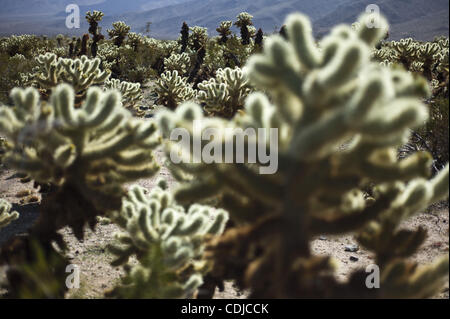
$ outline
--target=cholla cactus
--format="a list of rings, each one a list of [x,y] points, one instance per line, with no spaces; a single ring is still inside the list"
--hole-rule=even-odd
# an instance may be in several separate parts
[[[409,70],[411,64],[417,56],[417,45],[413,40],[412,38],[408,38],[406,39],[402,39],[399,41],[395,41],[391,43],[392,47],[394,50],[394,58],[400,62],[401,63],[402,63],[406,70]]]
[[[122,107],[120,93],[113,91],[104,92],[99,88],[93,87],[88,90],[86,100],[78,110],[74,108],[75,91],[69,85],[63,84],[56,87],[48,103],[39,103],[39,93],[33,88],[11,90],[11,97],[14,102],[14,108],[4,106],[0,108],[0,132],[13,147],[7,150],[3,157],[5,164],[41,184],[49,183],[57,187],[57,191],[43,200],[42,223],[36,227],[43,232],[53,232],[66,225],[71,226],[79,239],[83,237],[83,227],[86,221],[93,227],[96,222],[95,217],[113,209],[117,209],[123,192],[122,185],[135,179],[151,176],[158,170],[158,166],[152,159],[151,150],[158,145],[160,139],[156,135],[156,127],[153,122],[134,119],[129,112]]]
[[[232,21],[223,21],[219,24],[221,25],[215,30],[220,34],[220,42],[221,44],[225,44],[228,40],[228,38],[232,33],[230,29],[231,28],[233,24]]]
[[[203,68],[211,72],[222,68],[222,69],[227,67],[227,60],[224,58],[226,53],[226,47],[217,43],[214,41],[209,41],[206,50],[206,54],[203,63]]]
[[[372,50],[371,55],[372,59],[382,62],[386,60],[389,60],[391,56],[389,55],[391,54],[390,50],[385,48],[380,48],[382,49],[376,49]]]
[[[205,46],[208,39],[208,35],[207,28],[196,26],[190,28],[191,32],[189,36],[190,42],[190,44],[195,51],[196,51]]]
[[[105,81],[105,90],[115,89],[121,93],[123,107],[124,106],[127,108],[131,109],[139,115],[142,115],[137,104],[142,98],[142,93],[140,83],[134,83],[123,81],[118,80],[120,79],[111,79]]]
[[[104,15],[104,13],[103,12],[94,10],[92,13],[90,11],[86,12],[86,19],[90,26],[89,31],[89,33],[94,34],[97,32],[98,26],[98,21],[99,23],[102,19]]]
[[[0,199],[0,229],[6,226],[10,223],[18,218],[19,216],[18,212],[15,211],[11,212],[12,205],[4,199]]]
[[[415,61],[410,65],[410,71],[413,72],[418,73],[422,73],[423,71],[424,64],[423,62]]]
[[[414,61],[417,62],[421,62],[422,64],[423,74],[427,79],[431,81],[432,79],[432,70],[435,64],[436,64],[436,60],[434,58],[437,53],[439,53],[440,49],[439,45],[435,43],[426,43],[417,47],[417,57],[419,61]]]
[[[252,26],[249,26],[247,27],[249,36],[250,38],[254,38],[256,35],[257,31],[256,27],[255,27],[251,25]]]
[[[252,20],[253,18],[253,16],[246,12],[243,12],[239,13],[236,19],[235,25],[238,27],[244,26],[249,26],[253,24]]]
[[[237,16],[237,20],[234,24],[238,27],[240,27],[242,44],[246,45],[250,44],[250,32],[249,27],[253,24],[252,20],[253,16],[246,12],[242,12]]]
[[[245,72],[239,68],[232,69],[230,68],[216,70],[216,77],[206,81],[204,81],[198,85],[199,90],[197,95],[197,99],[204,104],[204,109],[207,113],[222,116],[230,119],[238,110],[243,108],[245,99],[251,90]]]
[[[59,33],[56,37],[57,45],[58,43],[58,48],[60,48],[65,44],[63,43],[65,38],[64,35],[60,34]]]
[[[104,70],[109,70],[107,71],[111,72],[114,65],[116,64],[120,57],[120,52],[118,47],[113,44],[109,42],[105,42],[101,44],[100,43],[98,50],[98,56],[102,62],[101,62]]]
[[[428,297],[437,292],[449,270],[448,256],[429,266],[421,267],[406,258],[415,252],[425,239],[425,230],[398,230],[400,222],[425,208],[432,203],[448,197],[449,170],[448,166],[431,180],[427,180],[430,174],[431,158],[428,153],[416,153],[401,162],[397,160],[397,147],[406,142],[412,128],[421,126],[427,118],[427,109],[421,99],[430,93],[426,81],[402,70],[390,70],[370,61],[371,48],[384,36],[387,26],[384,19],[380,20],[382,28],[366,28],[367,15],[360,19],[361,27],[356,31],[345,25],[337,26],[322,41],[319,50],[313,37],[310,21],[302,14],[292,14],[286,20],[287,42],[277,35],[266,40],[264,54],[253,56],[247,66],[250,80],[270,94],[270,100],[260,92],[247,98],[245,114],[236,115],[232,122],[203,118],[200,107],[192,103],[183,104],[174,112],[161,112],[158,119],[164,135],[169,134],[174,127],[185,127],[191,134],[191,139],[199,139],[211,149],[226,149],[226,145],[235,145],[227,129],[262,129],[265,134],[257,137],[248,136],[243,160],[213,162],[209,164],[202,162],[172,164],[175,175],[192,174],[196,177],[178,189],[174,197],[181,203],[218,196],[234,221],[243,226],[227,232],[211,245],[210,251],[215,267],[212,274],[223,279],[235,279],[240,286],[252,289],[251,297],[259,298],[338,297]],[[367,289],[365,269],[354,272],[347,283],[338,282],[333,275],[335,264],[330,256],[312,256],[309,242],[319,234],[356,233],[361,244],[373,251],[381,273],[380,289]],[[366,202],[360,187],[370,181],[377,184],[374,198]],[[194,120],[200,120],[200,129],[216,129],[215,139],[205,141],[202,130],[194,129]],[[250,149],[262,149],[269,158],[249,156]],[[167,142],[168,152],[179,147],[177,143]],[[350,140],[350,144],[343,150],[340,145]],[[271,136],[269,128],[278,129]]]
[[[77,105],[85,96],[86,91],[91,85],[101,84],[109,78],[110,74],[109,72],[100,70],[100,58],[90,59],[83,55],[80,59],[71,60],[71,59],[57,58],[56,54],[48,53],[47,54],[38,56],[36,60],[39,65],[39,67],[34,75],[34,78],[38,85],[43,89],[49,90],[61,83],[66,83],[72,85],[75,91],[77,100],[76,101]]]
[[[13,35],[0,43],[0,50],[12,56],[17,54],[21,54],[29,58],[33,56],[34,50],[38,49],[42,41],[37,36],[33,35],[21,35],[17,36]]]
[[[100,22],[104,16],[103,12],[99,11],[94,11],[91,13],[90,11],[86,13],[86,19],[90,25],[89,29],[89,33],[91,33],[93,37],[91,47],[91,53],[93,57],[97,57],[98,47],[98,42],[104,38],[104,36],[100,34],[98,26],[98,22]]]
[[[144,43],[144,40],[142,35],[134,32],[130,32],[128,35],[128,42],[135,52],[136,51],[137,51],[140,45]]]
[[[121,21],[117,21],[112,24],[113,28],[114,29],[107,30],[108,34],[113,41],[116,46],[120,47],[128,34],[130,30],[130,26],[126,25],[125,22]]]
[[[196,95],[195,90],[187,83],[187,79],[179,75],[177,71],[167,71],[162,74],[160,79],[157,80],[155,90],[158,95],[158,101],[164,105],[171,109],[175,109],[179,103],[193,99]]]
[[[177,71],[179,75],[183,75],[187,73],[190,69],[191,59],[188,53],[185,52],[181,54],[172,53],[169,57],[164,59],[164,65],[166,70],[169,71]]]
[[[437,54],[435,55],[435,59],[438,60],[438,65],[437,70],[440,72],[446,73],[448,76],[449,70],[449,48],[447,48],[442,50]]]
[[[255,36],[255,46],[259,49],[261,49],[263,47],[264,35],[264,34],[261,28],[259,28]]]
[[[128,262],[130,256],[135,255],[139,262],[138,266],[129,264],[125,267],[127,274],[120,285],[110,294],[115,297],[140,298],[186,298],[202,284],[202,274],[208,270],[208,264],[202,259],[206,242],[210,237],[220,235],[223,231],[228,218],[227,213],[223,210],[195,204],[190,207],[187,211],[176,203],[170,193],[159,186],[152,189],[150,193],[140,186],[134,185],[123,200],[122,209],[113,219],[127,232],[117,235],[120,244],[110,246],[110,250],[116,257],[113,266],[123,265]]]

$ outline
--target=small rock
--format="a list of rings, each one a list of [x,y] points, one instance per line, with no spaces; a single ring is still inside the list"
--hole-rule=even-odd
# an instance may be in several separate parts
[[[319,237],[319,240],[327,240],[327,237],[322,235],[322,236]]]
[[[346,245],[345,247],[345,251],[350,252],[357,252],[359,250],[359,246],[357,245]]]
[[[359,260],[357,257],[351,256],[350,255],[350,259],[349,257],[350,261],[351,261],[355,262]]]

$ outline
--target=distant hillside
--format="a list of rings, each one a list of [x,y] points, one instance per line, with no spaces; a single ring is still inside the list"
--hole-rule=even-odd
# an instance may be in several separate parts
[[[129,24],[135,32],[142,32],[146,23],[151,21],[151,35],[158,38],[173,39],[177,37],[183,20],[192,26],[197,25],[208,27],[210,35],[216,35],[215,29],[222,20],[234,20],[239,12],[246,11],[254,15],[254,25],[261,28],[268,34],[281,26],[286,16],[292,12],[299,11],[309,15],[313,22],[316,34],[320,36],[326,33],[330,27],[339,23],[352,23],[368,4],[377,4],[391,24],[390,39],[396,39],[410,36],[420,40],[431,40],[435,35],[449,35],[448,21],[449,15],[448,0],[313,0],[149,0],[79,0],[81,13],[91,10],[101,10],[106,13],[101,25],[104,30],[110,28],[112,22],[122,20]],[[80,34],[87,31],[87,23],[82,18],[80,30],[69,30],[65,28],[65,5],[73,0],[2,0],[2,10],[0,14],[0,34],[25,33],[50,34]]]

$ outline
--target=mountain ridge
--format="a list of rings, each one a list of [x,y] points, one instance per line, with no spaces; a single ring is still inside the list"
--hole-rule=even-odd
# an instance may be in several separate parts
[[[3,9],[0,15],[0,34],[4,35],[26,33],[32,33],[53,35],[58,33],[79,35],[86,32],[88,27],[83,15],[85,11],[100,10],[106,14],[100,25],[103,30],[109,29],[113,21],[122,20],[131,26],[133,32],[144,32],[146,22],[152,22],[150,35],[157,38],[168,39],[177,39],[182,22],[186,21],[190,26],[197,25],[207,27],[210,35],[216,35],[215,29],[222,20],[234,20],[239,12],[246,11],[254,15],[254,23],[257,28],[261,27],[268,34],[279,28],[288,14],[297,11],[307,14],[311,18],[316,35],[322,36],[333,26],[340,23],[352,23],[368,4],[377,4],[391,24],[390,39],[396,39],[410,36],[420,40],[430,40],[435,36],[449,34],[448,25],[448,2],[444,0],[329,0],[306,1],[302,0],[131,0],[80,0],[81,27],[77,30],[65,28],[65,5],[73,0],[4,0]],[[30,8],[18,16],[17,7],[30,2]],[[29,12],[39,1],[41,7],[34,15]],[[45,5],[49,5],[52,9],[45,12]],[[5,14],[8,8],[12,9],[10,14]],[[62,10],[55,10],[60,6]],[[23,14],[28,14],[25,19]]]

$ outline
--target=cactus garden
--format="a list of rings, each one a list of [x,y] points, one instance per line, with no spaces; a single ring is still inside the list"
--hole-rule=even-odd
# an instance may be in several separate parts
[[[371,15],[362,12],[354,23],[337,24],[319,38],[308,15],[292,11],[277,30],[263,30],[253,15],[242,11],[231,20],[217,21],[216,29],[180,23],[177,40],[158,39],[135,30],[123,20],[106,24],[104,11],[89,11],[82,15],[89,27],[79,36],[10,35],[0,38],[0,298],[183,298],[197,299],[228,298],[294,299],[301,298],[448,298],[449,282],[449,150],[449,38],[438,34],[430,42],[411,38],[391,40],[389,20],[381,15],[377,27],[371,27]],[[75,265],[81,272],[78,288],[66,283],[68,265]],[[376,290],[367,287],[368,266],[379,270]],[[172,136],[181,131],[188,135],[188,149]]]

